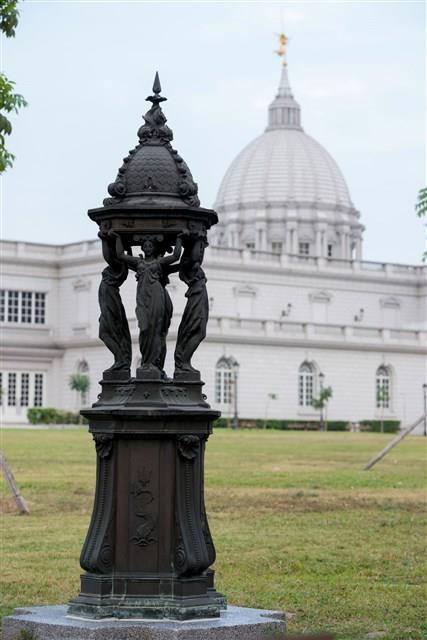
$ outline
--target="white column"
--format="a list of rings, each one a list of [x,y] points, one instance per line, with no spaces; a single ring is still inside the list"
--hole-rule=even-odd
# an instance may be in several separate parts
[[[325,230],[322,235],[322,255],[323,257],[327,257],[328,254],[327,249],[327,233]]]
[[[320,229],[316,229],[316,256],[320,258],[323,254],[322,247],[322,232]]]
[[[341,231],[341,237],[340,235],[341,245],[341,258],[344,259],[346,258],[346,235],[344,231]]]
[[[292,253],[294,254],[298,254],[298,239],[297,230],[295,227],[292,232]]]
[[[347,258],[350,259],[352,258],[352,253],[351,244],[352,244],[351,240],[351,236],[348,232],[348,234],[346,234],[346,250]]]
[[[286,241],[285,252],[288,254],[292,253],[291,241],[292,235],[291,229],[288,226],[286,229]]]
[[[271,249],[270,248],[268,245],[268,240],[267,225],[266,223],[263,227],[263,240],[262,244],[263,248],[263,251],[267,251]]]

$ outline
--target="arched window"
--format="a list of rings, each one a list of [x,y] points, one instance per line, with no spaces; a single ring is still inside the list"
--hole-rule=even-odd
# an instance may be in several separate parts
[[[391,377],[389,368],[385,365],[381,365],[376,372],[376,407],[381,409],[382,408],[390,408],[391,383]]]
[[[77,366],[77,372],[80,373],[88,373],[89,371],[89,366],[86,360],[80,360]]]
[[[79,361],[77,365],[77,373],[82,375],[89,379],[89,366],[88,362],[84,359],[80,361]],[[80,392],[81,402],[81,403],[84,407],[88,402],[88,391],[87,389],[85,390]]]
[[[220,404],[230,404],[232,400],[232,395],[233,373],[230,358],[221,357],[216,364],[215,375],[215,401]]]
[[[299,387],[299,405],[307,407],[312,405],[313,394],[314,384],[314,365],[308,362],[304,362],[299,369],[299,377],[298,381]]]

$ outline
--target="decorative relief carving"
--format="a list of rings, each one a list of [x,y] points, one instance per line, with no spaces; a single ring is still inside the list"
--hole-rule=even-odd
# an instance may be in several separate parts
[[[188,401],[188,393],[186,388],[178,387],[174,386],[173,388],[167,388],[161,389],[161,395],[165,402],[172,404],[186,404]]]
[[[187,460],[192,461],[197,455],[199,451],[200,439],[198,436],[192,435],[184,435],[182,436],[178,436],[177,440],[178,442],[178,450],[181,456]]]
[[[309,298],[310,302],[317,302],[329,304],[332,300],[332,297],[330,293],[326,291],[316,291],[309,294]]]
[[[380,299],[380,304],[382,308],[385,308],[398,309],[402,306],[400,300],[392,296]]]
[[[143,522],[137,527],[135,535],[129,540],[138,546],[144,547],[157,542],[157,537],[154,535],[157,529],[157,520],[150,514],[146,514],[142,516]]]
[[[176,522],[177,539],[175,544],[174,563],[175,568],[180,572],[182,571],[186,564],[187,558],[183,541],[182,535],[180,534],[180,530],[178,522]]]
[[[115,514],[114,487],[114,467],[111,456],[113,437],[106,434],[93,434],[97,455],[97,477],[94,509],[88,533],[81,553],[80,562],[82,568],[90,572],[104,574],[111,570],[114,557],[114,522]]]
[[[114,552],[113,547],[114,543],[113,541],[114,521],[115,511],[114,506],[111,511],[111,516],[105,532],[105,535],[103,541],[102,546],[99,553],[98,562],[99,567],[107,571],[111,568],[113,560]]]
[[[144,467],[138,474],[138,479],[132,484],[130,493],[133,499],[133,509],[140,522],[137,526],[135,533],[130,539],[135,545],[144,547],[157,542],[157,516],[151,511],[149,507],[154,501],[154,496],[149,487],[152,475],[152,471]]]
[[[257,289],[254,287],[248,284],[240,284],[242,285],[237,285],[233,288],[233,292],[235,296],[248,297],[256,297],[257,293]]]
[[[104,434],[94,434],[93,437],[95,444],[96,452],[100,458],[108,458],[111,453],[113,441],[113,436]]]
[[[177,437],[177,442],[179,455],[177,467],[176,510],[176,551],[174,557],[174,565],[178,575],[187,576],[199,575],[209,567],[212,554],[207,546],[208,538],[206,534],[203,511],[200,498],[202,494],[202,459],[200,455],[201,447],[201,440],[199,436],[193,435],[183,435]]]
[[[126,404],[126,403],[132,395],[135,390],[135,387],[131,385],[117,385],[115,388],[115,395],[114,402],[117,404]]]
[[[89,291],[91,287],[91,281],[89,280],[85,280],[80,278],[80,279],[74,281],[73,284],[73,289],[76,291]]]

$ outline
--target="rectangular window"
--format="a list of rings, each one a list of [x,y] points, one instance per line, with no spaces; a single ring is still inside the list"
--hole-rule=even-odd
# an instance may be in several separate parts
[[[307,385],[306,386],[306,403],[307,407],[312,405],[313,395],[313,376],[311,376],[313,375],[307,376],[306,381]]]
[[[230,404],[232,400],[233,396],[232,391],[233,382],[232,375],[232,371],[228,369],[222,368],[216,369],[215,394],[215,399],[217,403],[224,404]]]
[[[8,303],[7,322],[18,322],[19,318],[19,291],[8,291]]]
[[[389,408],[390,404],[390,378],[378,376],[376,383],[376,404],[377,408]]]
[[[16,406],[16,373],[10,373],[12,372],[8,373],[8,383],[7,398],[7,402],[8,406]]]
[[[23,407],[28,407],[29,405],[29,385],[30,377],[29,373],[21,373],[21,389],[20,406]]]
[[[221,403],[222,393],[222,370],[216,370],[215,379],[215,400],[217,403]]]
[[[34,406],[39,407],[43,406],[43,381],[44,375],[41,373],[36,373],[34,377]]]
[[[300,376],[299,380],[298,393],[298,402],[301,408],[302,407],[304,406],[304,380],[303,376]]]
[[[300,242],[299,245],[299,254],[301,255],[308,256],[310,253],[310,244],[307,242]]]
[[[333,256],[333,246],[332,244],[328,244],[327,249],[327,254],[328,258],[332,258]]]
[[[246,249],[251,250],[255,250],[255,242],[246,242]]]
[[[5,321],[6,309],[6,291],[1,289],[0,294],[0,321],[3,322]]]
[[[282,246],[283,246],[282,242],[272,242],[272,252],[274,253],[281,254],[282,252]]]
[[[224,370],[223,385],[223,404],[230,404],[232,400],[232,372],[229,370]]]
[[[32,323],[32,318],[33,296],[32,292],[25,291],[21,293],[21,323]]]
[[[0,290],[0,322],[4,321],[13,323],[18,322],[28,324],[32,323],[41,324],[45,324],[46,306],[46,294],[37,292],[8,290]]]
[[[313,374],[310,372],[303,372],[299,374],[299,391],[298,395],[299,399],[299,405],[308,407],[312,406],[313,394]]]
[[[45,293],[35,293],[35,303],[34,322],[37,324],[45,324]]]

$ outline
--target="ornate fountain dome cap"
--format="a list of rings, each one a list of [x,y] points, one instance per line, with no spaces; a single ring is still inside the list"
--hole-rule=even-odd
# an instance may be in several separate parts
[[[171,144],[173,137],[173,132],[166,124],[167,120],[160,105],[166,98],[160,95],[161,87],[158,73],[156,72],[153,87],[153,94],[145,99],[153,104],[143,117],[145,122],[138,130],[139,143],[129,153],[119,170],[115,181],[108,186],[108,191],[111,197],[104,200],[104,207],[121,206],[171,206],[175,205],[193,207],[199,207],[198,188],[187,165]]]

